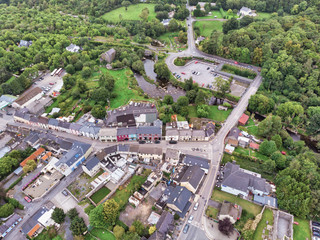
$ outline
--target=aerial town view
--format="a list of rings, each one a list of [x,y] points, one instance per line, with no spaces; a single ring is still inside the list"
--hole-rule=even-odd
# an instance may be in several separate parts
[[[0,240],[263,240],[320,240],[320,0],[315,0],[94,0],[74,0],[70,1],[50,0],[0,0]]]

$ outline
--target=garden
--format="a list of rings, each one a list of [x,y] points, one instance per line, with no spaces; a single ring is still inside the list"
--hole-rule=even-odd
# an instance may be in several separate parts
[[[156,17],[156,13],[154,10],[154,8],[156,4],[144,4],[142,3],[140,4],[129,5],[127,8],[123,7],[118,8],[103,15],[102,18],[108,21],[111,21],[118,22],[122,20],[142,20],[139,16],[144,8],[148,8],[149,11],[148,22]]]
[[[217,21],[198,21],[194,23],[193,27],[195,28],[199,28],[200,30],[200,35],[206,37],[210,37],[213,31],[216,30],[222,32],[222,28],[223,22]]]
[[[85,239],[86,240],[94,240],[98,239],[103,240],[116,240],[115,236],[112,233],[105,229],[99,228],[94,228],[86,234]]]
[[[295,240],[299,240],[312,239],[311,236],[309,220],[305,219],[303,219],[295,217],[294,220],[294,221],[298,223],[298,225],[296,224],[293,225],[293,239]]]
[[[217,219],[217,218],[219,211],[219,210],[213,207],[209,206],[208,207],[206,210],[206,215],[211,218],[216,219]]]
[[[254,240],[267,239],[265,238],[269,239],[269,235],[270,233],[268,229],[267,230],[267,225],[270,225],[273,226],[273,212],[269,208],[265,208],[261,219],[258,225],[254,234]],[[267,223],[268,221],[268,224]]]
[[[105,198],[111,191],[107,187],[103,187],[96,192],[90,197],[94,203],[98,204],[101,200]]]
[[[218,106],[208,106],[209,108],[209,114],[207,118],[211,119],[212,120],[220,122],[224,122],[228,117],[232,110],[233,109],[229,109],[226,111],[222,110],[218,110]],[[190,118],[197,117],[197,107],[195,106],[188,106],[189,113],[188,117],[189,116]]]

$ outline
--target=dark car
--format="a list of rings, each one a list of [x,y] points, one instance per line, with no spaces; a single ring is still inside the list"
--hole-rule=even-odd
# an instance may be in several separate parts
[[[209,67],[206,69],[209,70],[211,68]]]
[[[62,193],[63,195],[68,196],[70,194],[65,190],[63,190]]]
[[[187,233],[189,228],[189,224],[186,224],[183,230],[183,233],[186,234]]]
[[[173,140],[171,140],[170,139],[169,144],[177,144],[177,141]]]
[[[154,144],[155,143],[156,144],[160,144],[160,141],[159,140],[155,140]]]
[[[320,223],[316,222],[313,221],[312,224],[314,226],[320,227]]]
[[[313,227],[312,230],[313,232],[320,233],[320,229]]]
[[[147,142],[143,140],[141,140],[140,142],[139,140],[139,144],[145,144]]]

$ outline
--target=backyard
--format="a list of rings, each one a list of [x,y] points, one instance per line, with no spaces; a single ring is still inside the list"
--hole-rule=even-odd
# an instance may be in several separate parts
[[[246,125],[244,126],[239,126],[239,129],[243,130],[249,133],[249,134],[259,138],[258,133],[258,127],[259,126],[255,125],[254,119],[253,121],[250,117]]]
[[[254,215],[255,216],[259,214],[261,212],[262,208],[262,207],[251,202],[240,198],[236,196],[216,189],[213,192],[212,196],[211,198],[215,201],[222,203],[225,200],[239,205],[250,214]]]
[[[224,164],[228,162],[236,161],[237,164],[240,165],[241,168],[261,174],[262,177],[268,180],[273,181],[274,181],[275,175],[276,174],[267,174],[263,172],[261,168],[261,164],[258,162],[251,161],[240,157],[234,156],[232,156],[228,154],[224,154],[222,162]]]
[[[208,207],[206,211],[206,215],[209,217],[214,218],[212,219],[217,219],[217,217],[219,210],[213,207],[209,206]]]
[[[97,204],[106,196],[111,192],[110,189],[107,188],[107,187],[103,187],[100,189],[91,196],[90,198]]]
[[[218,110],[218,106],[209,106],[209,113],[208,118],[213,120],[216,121],[222,122],[225,121],[231,112],[233,110],[229,109],[226,111],[222,110]],[[193,117],[197,117],[197,115],[196,106],[188,106],[189,114],[188,116],[191,118]]]
[[[147,178],[147,174],[143,174],[145,175],[134,175],[126,187],[120,186],[112,197],[119,205],[119,209],[123,209],[124,207],[127,203],[130,196],[141,187],[141,185],[145,182]]]
[[[266,239],[266,235],[267,237],[269,234],[269,230],[267,230],[267,225],[270,225],[273,226],[273,212],[269,208],[265,208],[264,212],[263,213],[262,217],[258,225],[254,234],[254,240],[261,240]],[[267,223],[268,220],[268,224]],[[264,237],[262,237],[263,235]]]
[[[115,236],[112,233],[105,229],[97,228],[95,228],[90,231],[90,232],[85,235],[85,240],[94,240],[98,239],[103,240],[116,240]]]
[[[154,8],[156,4],[144,4],[143,3],[139,4],[129,5],[126,12],[125,7],[121,7],[119,8],[104,14],[102,17],[104,19],[110,21],[118,22],[122,20],[142,20],[139,16],[144,8],[148,8],[149,11],[148,22],[156,17],[156,12],[155,14]]]
[[[303,219],[301,219],[296,217],[295,216],[294,221],[299,223],[299,225],[293,224],[293,240],[301,240],[312,239],[311,236],[310,228],[309,224],[309,220]]]
[[[158,37],[158,39],[166,44],[166,47],[171,48],[177,50],[182,50],[186,49],[186,45],[184,44],[180,44],[177,39],[179,32],[168,32]],[[175,39],[176,37],[176,41]]]
[[[213,31],[215,30],[220,31],[222,32],[222,28],[223,22],[217,21],[198,21],[194,23],[194,27],[198,27],[200,30],[200,35],[206,37],[210,37]]]

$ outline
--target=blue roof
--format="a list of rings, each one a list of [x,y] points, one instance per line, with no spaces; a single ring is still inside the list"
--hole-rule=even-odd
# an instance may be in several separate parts
[[[88,151],[88,150],[91,146],[92,145],[80,142],[75,141],[74,143],[73,141],[72,147],[56,164],[56,166],[58,166],[62,163],[64,163],[68,166],[70,167],[71,166],[80,159],[78,158],[82,156]]]
[[[264,196],[254,195],[254,202],[256,202],[264,205],[268,205],[273,207],[277,207],[277,199],[269,196]]]

